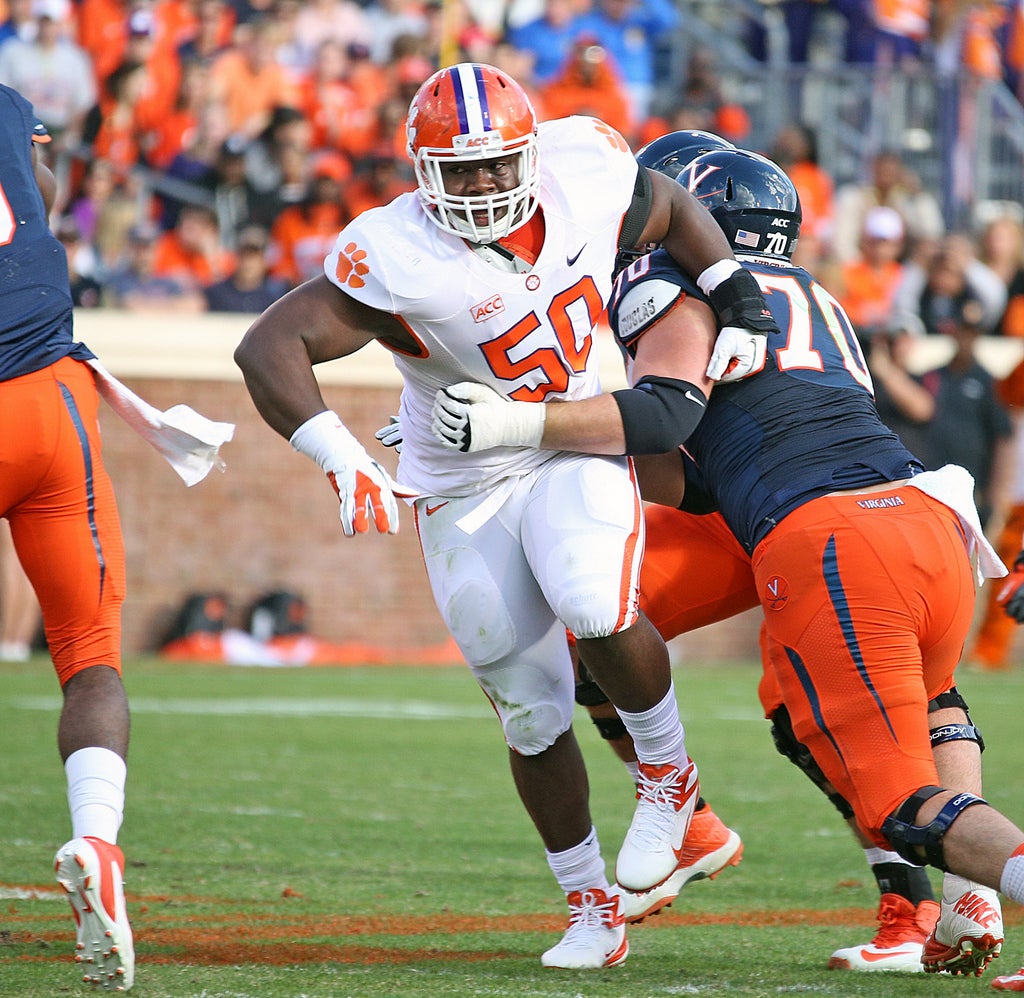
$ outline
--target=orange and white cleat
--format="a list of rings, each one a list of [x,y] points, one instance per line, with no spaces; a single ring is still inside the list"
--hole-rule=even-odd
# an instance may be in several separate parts
[[[828,962],[828,969],[851,970],[865,972],[882,971],[921,972],[924,943],[933,930],[940,914],[940,906],[936,901],[923,900],[916,906],[909,900],[897,894],[888,893],[881,895],[878,914],[879,930],[869,944],[840,949],[834,952]]]
[[[105,990],[126,991],[131,988],[134,978],[134,953],[132,932],[128,920],[123,888],[124,856],[118,846],[93,837],[82,837],[68,841],[56,854],[55,863],[56,879],[67,895],[73,911],[77,929],[76,961],[84,968],[84,982]]]
[[[627,923],[635,923],[668,907],[689,883],[703,879],[714,879],[726,867],[739,865],[743,852],[743,844],[739,835],[725,825],[706,802],[704,807],[694,812],[683,843],[683,849],[675,872],[655,888],[642,892],[628,891],[620,886],[622,910]]]
[[[998,957],[1003,941],[1003,924],[1000,902],[996,891],[947,875],[946,879],[969,885],[969,889],[958,896],[949,894],[944,889],[940,918],[924,946],[922,962],[926,972],[946,972],[954,975],[981,976],[993,958]]]
[[[616,880],[624,889],[636,892],[647,891],[660,885],[676,871],[683,854],[683,844],[700,794],[697,766],[691,761],[684,769],[669,764],[657,766],[641,763],[639,769],[636,810],[617,857],[616,866]]]
[[[1014,973],[1006,975],[1001,975],[993,979],[990,986],[994,989],[1003,991],[1024,993],[1024,965]]]
[[[541,963],[544,967],[559,969],[599,969],[621,965],[626,960],[629,948],[625,932],[625,921],[619,909],[619,895],[612,889],[591,888],[583,891],[571,892],[567,897],[570,915],[568,927],[561,941],[542,955]]]

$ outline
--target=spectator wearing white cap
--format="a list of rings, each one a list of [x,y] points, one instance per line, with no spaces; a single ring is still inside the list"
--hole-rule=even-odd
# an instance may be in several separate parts
[[[900,258],[903,251],[905,230],[902,218],[894,208],[874,205],[865,215],[857,257],[841,265],[835,293],[845,308],[858,334],[868,339],[873,333],[886,327],[891,319],[896,291],[903,278],[904,268]]]

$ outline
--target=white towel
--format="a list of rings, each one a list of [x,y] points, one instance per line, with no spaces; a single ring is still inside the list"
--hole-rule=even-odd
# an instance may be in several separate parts
[[[985,536],[982,529],[974,498],[974,479],[965,468],[955,465],[946,465],[940,469],[916,475],[906,482],[907,486],[916,488],[947,506],[957,514],[968,537],[968,554],[973,557],[977,553],[976,573],[979,587],[986,578],[999,578],[1008,575],[1007,568]]]
[[[98,391],[116,413],[159,452],[189,487],[203,480],[214,466],[223,472],[225,464],[219,453],[220,446],[233,438],[235,424],[209,420],[186,405],[180,404],[162,412],[143,400],[115,378],[96,360],[89,360],[95,375]]]

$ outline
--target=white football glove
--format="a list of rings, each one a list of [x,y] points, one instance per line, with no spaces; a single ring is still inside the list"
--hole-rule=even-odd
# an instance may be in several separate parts
[[[438,441],[448,448],[465,452],[477,452],[500,446],[539,447],[543,433],[546,411],[545,404],[508,400],[487,386],[470,382],[462,382],[437,391],[433,405],[431,429]]]
[[[766,361],[767,343],[767,336],[743,327],[733,326],[725,326],[720,331],[716,339],[711,358],[705,374],[710,379],[724,383],[734,382],[763,370]]]
[[[416,493],[407,487],[396,484],[381,465],[372,459],[354,436],[345,428],[337,414],[329,410],[320,413],[303,423],[289,439],[293,447],[316,461],[328,477],[339,498],[341,523],[346,536],[369,532],[371,521],[379,533],[397,534],[399,527],[398,505],[396,497],[415,497]]]
[[[375,431],[375,438],[382,443],[385,447],[394,448],[396,453],[401,453],[403,441],[403,434],[401,425],[398,415],[389,416],[389,423]]]

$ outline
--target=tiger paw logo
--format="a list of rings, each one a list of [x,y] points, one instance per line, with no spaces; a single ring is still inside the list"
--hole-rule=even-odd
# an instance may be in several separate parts
[[[783,609],[789,600],[788,584],[783,577],[775,575],[766,582],[763,603],[766,609],[777,611]]]
[[[595,127],[598,132],[603,135],[612,146],[619,151],[630,152],[630,147],[623,137],[615,130],[602,121],[595,119]]]
[[[365,286],[364,276],[369,273],[369,265],[364,262],[367,255],[365,251],[359,248],[353,241],[347,245],[339,256],[336,271],[336,275],[340,284],[355,288],[361,288]]]

